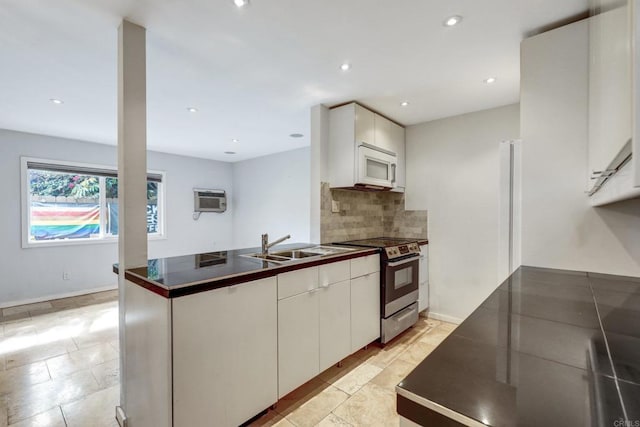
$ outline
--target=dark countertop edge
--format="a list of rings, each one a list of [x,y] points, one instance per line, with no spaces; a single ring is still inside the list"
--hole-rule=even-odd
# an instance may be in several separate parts
[[[486,425],[474,419],[420,396],[410,392],[396,385],[396,391],[397,411],[400,416],[419,424],[424,421],[426,411],[432,411],[446,418],[440,421],[446,422],[450,425],[459,425],[473,427],[486,427]]]
[[[419,239],[418,242],[419,246],[427,245],[429,243],[428,239]]]
[[[380,253],[378,248],[361,248],[352,252],[327,256],[323,258],[280,265],[253,272],[242,273],[209,279],[197,282],[189,283],[169,289],[166,286],[128,270],[125,271],[125,278],[130,281],[155,293],[166,298],[174,298],[226,287],[261,279],[275,276],[282,273],[321,265]],[[114,265],[114,273],[118,272]]]

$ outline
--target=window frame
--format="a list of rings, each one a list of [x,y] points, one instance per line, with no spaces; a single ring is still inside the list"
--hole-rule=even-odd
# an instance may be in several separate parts
[[[30,213],[31,199],[28,162],[66,166],[73,168],[87,168],[109,170],[117,173],[117,167],[90,163],[47,159],[22,156],[20,159],[21,163],[21,208],[22,248],[49,247],[117,243],[119,237],[103,233],[100,238],[88,238],[30,241],[31,217]],[[166,232],[166,206],[165,202],[166,180],[166,171],[148,170],[147,173],[162,176],[158,192],[158,233],[147,233],[147,240],[162,240],[167,239]],[[106,210],[106,201],[104,185],[105,177],[100,177],[100,210],[101,214],[100,223],[100,231],[104,232],[105,219],[103,214]]]

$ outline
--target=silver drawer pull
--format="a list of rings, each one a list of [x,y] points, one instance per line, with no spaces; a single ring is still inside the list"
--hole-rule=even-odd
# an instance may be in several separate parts
[[[403,315],[396,319],[400,322],[401,322],[406,319],[415,314],[416,309],[414,308],[407,313]]]

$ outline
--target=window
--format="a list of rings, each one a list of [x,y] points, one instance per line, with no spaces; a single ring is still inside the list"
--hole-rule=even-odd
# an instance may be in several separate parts
[[[31,159],[23,159],[26,222],[23,227],[25,246],[49,242],[70,243],[93,241],[107,241],[115,239],[118,234],[118,185],[117,170],[87,165],[69,164]],[[162,232],[162,187],[163,175],[159,173],[147,173],[147,234],[160,236]]]

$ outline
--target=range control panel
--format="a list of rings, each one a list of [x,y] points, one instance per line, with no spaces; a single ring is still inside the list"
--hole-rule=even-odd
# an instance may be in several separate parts
[[[387,258],[391,259],[400,257],[411,254],[420,254],[420,249],[418,243],[411,243],[395,246],[385,248],[385,253],[386,251]]]

